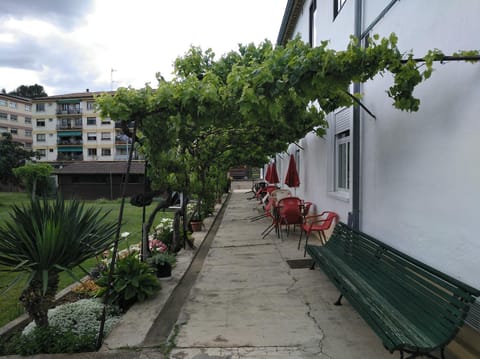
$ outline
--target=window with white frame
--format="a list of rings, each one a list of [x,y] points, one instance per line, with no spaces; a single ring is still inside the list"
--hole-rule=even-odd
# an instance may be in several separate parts
[[[87,125],[96,125],[96,117],[87,117]]]
[[[7,101],[3,99],[0,99],[0,106],[5,106],[6,108],[7,104]]]
[[[350,188],[350,148],[351,144],[350,135],[350,130],[348,130],[343,132],[336,135],[335,142],[336,140],[335,149],[335,165],[336,169],[335,173],[336,177],[335,182],[336,191],[348,192]]]
[[[102,125],[109,125],[111,124],[111,120],[109,119],[102,119],[101,122]]]
[[[36,126],[39,127],[45,127],[45,120],[41,119],[43,120],[37,119],[36,122]]]
[[[0,126],[0,133],[3,133],[8,132],[8,127],[6,127]]]
[[[28,137],[32,137],[32,131],[30,130],[25,130],[25,136]]]
[[[25,124],[31,124],[32,122],[32,118],[30,117],[25,117]]]
[[[40,157],[45,157],[46,155],[46,149],[37,149],[36,151]]]
[[[349,198],[351,183],[351,122],[353,114],[352,107],[340,109],[333,114],[333,123],[331,123],[332,132],[331,139],[331,145],[330,150],[332,154],[330,162],[331,164],[331,181],[330,190],[334,193],[345,199]]]
[[[8,118],[8,114],[6,113],[0,112],[0,120],[7,120]]]
[[[18,133],[18,129],[16,128],[11,128],[10,130],[11,134],[13,134],[17,135]]]
[[[101,139],[104,140],[111,140],[111,133],[109,132],[102,132],[101,135]]]
[[[97,137],[97,136],[96,132],[88,132],[87,135],[87,140],[90,141],[96,141]]]
[[[101,151],[102,156],[111,156],[111,149],[109,148],[102,148]]]
[[[88,148],[88,156],[96,156],[97,154],[97,149],[95,148]]]
[[[333,18],[335,19],[339,13],[346,2],[346,0],[333,0],[333,4],[334,6],[333,11]]]
[[[13,102],[9,102],[9,107],[13,109],[16,109],[17,107],[17,103]]]
[[[25,111],[27,112],[31,112],[31,105],[27,104],[25,104]]]
[[[10,120],[16,122],[18,121],[18,116],[16,115],[10,114]]]
[[[95,110],[95,102],[90,101],[88,102],[87,103],[87,110]]]
[[[46,140],[46,134],[37,134],[36,136],[36,140],[39,142],[45,142]]]
[[[36,106],[36,112],[45,112],[45,103],[37,103]]]

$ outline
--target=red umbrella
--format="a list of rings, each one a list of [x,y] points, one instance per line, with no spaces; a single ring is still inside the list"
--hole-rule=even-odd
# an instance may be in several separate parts
[[[296,162],[293,154],[291,154],[288,169],[285,178],[284,183],[290,187],[298,187],[300,184],[299,176],[297,170],[296,166]]]
[[[267,167],[264,179],[268,182],[270,182],[271,178],[271,165],[270,163]]]
[[[271,164],[271,177],[269,181],[269,183],[271,183],[275,184],[280,182],[278,176],[276,168],[276,166],[275,162]]]

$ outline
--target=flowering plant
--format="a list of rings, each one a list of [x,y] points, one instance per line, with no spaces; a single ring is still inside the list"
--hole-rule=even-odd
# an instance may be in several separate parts
[[[153,239],[149,242],[156,241],[163,243],[169,250],[172,243],[173,237],[173,219],[171,218],[162,218],[159,224],[155,227],[155,231],[153,235]],[[152,248],[149,249],[152,250]],[[152,242],[155,243],[157,242]]]
[[[149,241],[149,249],[151,252],[158,253],[163,253],[167,251],[168,249],[167,245],[161,241],[157,239],[152,239],[150,240]]]

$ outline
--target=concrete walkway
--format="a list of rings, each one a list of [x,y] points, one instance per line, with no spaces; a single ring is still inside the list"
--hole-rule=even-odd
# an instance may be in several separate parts
[[[311,271],[307,268],[291,269],[285,260],[303,258],[303,251],[297,251],[298,231],[281,241],[273,232],[262,241],[260,234],[270,221],[251,222],[247,219],[255,214],[256,202],[246,200],[247,194],[235,190],[229,202],[222,222],[213,242],[200,274],[180,315],[178,322],[178,333],[174,339],[176,345],[171,354],[171,358],[233,358],[392,358],[372,331],[345,300],[343,306],[332,305],[339,293],[320,270]]]

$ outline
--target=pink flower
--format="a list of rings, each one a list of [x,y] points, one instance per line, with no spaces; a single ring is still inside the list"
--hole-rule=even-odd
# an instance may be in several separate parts
[[[161,241],[156,239],[153,239],[149,241],[149,247],[150,251],[158,252],[162,253],[168,250],[167,246]]]

